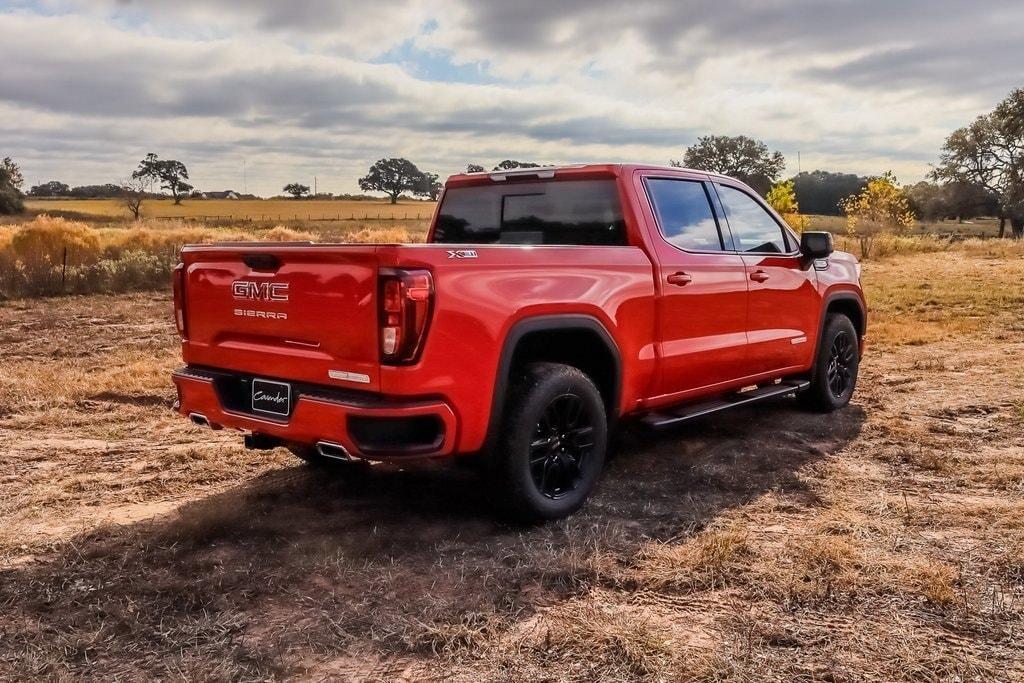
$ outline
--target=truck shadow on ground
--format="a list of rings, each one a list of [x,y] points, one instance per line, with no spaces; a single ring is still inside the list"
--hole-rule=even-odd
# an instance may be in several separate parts
[[[772,491],[802,506],[815,501],[799,475],[801,469],[850,443],[858,436],[866,415],[858,405],[830,415],[805,414],[783,400],[740,409],[653,437],[629,430],[621,436],[595,496],[583,511],[568,520],[533,528],[507,526],[492,519],[487,492],[472,472],[451,468],[369,472],[355,477],[303,466],[274,471],[226,492],[187,505],[163,518],[127,526],[102,528],[77,537],[37,561],[0,574],[0,628],[11,673],[36,675],[66,672],[108,675],[179,672],[187,677],[260,677],[287,673],[296,648],[331,654],[359,644],[402,656],[426,656],[438,649],[438,635],[455,633],[468,619],[512,618],[572,595],[595,581],[595,553],[627,562],[650,539],[681,542],[724,512]]]

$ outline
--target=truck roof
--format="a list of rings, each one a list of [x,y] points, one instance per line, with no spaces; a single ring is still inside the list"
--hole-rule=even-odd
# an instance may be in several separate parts
[[[446,187],[482,184],[488,182],[500,182],[512,177],[536,177],[542,179],[548,179],[556,176],[570,176],[577,179],[608,177],[614,177],[640,169],[647,170],[698,173],[721,178],[729,177],[719,173],[675,166],[633,163],[592,163],[588,164],[571,164],[463,173],[450,176],[446,182]]]

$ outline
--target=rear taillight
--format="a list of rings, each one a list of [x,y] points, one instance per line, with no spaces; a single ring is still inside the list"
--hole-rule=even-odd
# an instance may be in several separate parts
[[[185,319],[184,284],[184,263],[178,263],[174,268],[172,272],[174,312],[176,327],[180,337],[184,340],[187,334]]]
[[[381,361],[388,364],[406,364],[415,362],[424,341],[433,301],[433,283],[431,273],[425,270],[381,269],[380,274],[379,306]]]

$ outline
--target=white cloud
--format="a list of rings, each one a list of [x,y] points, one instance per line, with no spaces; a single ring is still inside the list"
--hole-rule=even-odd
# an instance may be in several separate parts
[[[1016,32],[1024,13],[1017,3],[993,2],[985,7],[954,2],[722,2],[712,6],[661,1],[626,4],[604,0],[493,2],[446,0],[282,3],[271,0],[133,0],[46,0],[44,13],[33,7],[0,13],[0,59],[15,67],[0,71],[0,131],[6,150],[21,161],[31,183],[57,178],[73,183],[102,182],[126,175],[141,155],[150,151],[186,160],[198,187],[238,187],[242,158],[249,162],[249,189],[271,194],[287,181],[318,175],[322,189],[355,191],[355,180],[376,157],[399,154],[442,174],[508,157],[546,161],[636,160],[665,163],[701,133],[749,134],[785,152],[794,172],[798,150],[805,170],[815,166],[870,174],[892,168],[907,181],[922,176],[948,132],[989,107],[1024,73]]]

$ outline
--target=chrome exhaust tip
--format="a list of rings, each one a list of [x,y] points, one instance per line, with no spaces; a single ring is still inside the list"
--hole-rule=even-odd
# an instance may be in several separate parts
[[[211,427],[209,420],[206,416],[195,412],[190,412],[188,417],[192,423],[198,426],[203,427]]]
[[[318,441],[316,444],[317,453],[322,457],[336,460],[349,461],[356,461],[343,445],[326,441]]]

